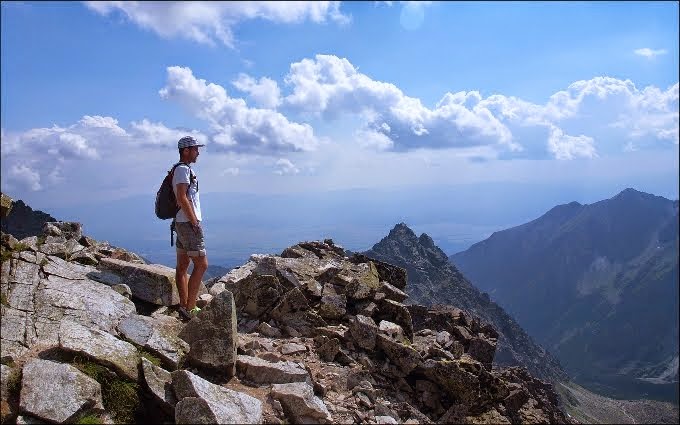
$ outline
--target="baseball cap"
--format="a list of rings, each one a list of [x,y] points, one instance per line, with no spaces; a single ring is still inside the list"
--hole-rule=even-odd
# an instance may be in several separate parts
[[[190,136],[183,136],[178,142],[178,149],[179,149],[196,146],[201,147],[206,146],[203,144],[199,144],[199,143],[194,137]]]

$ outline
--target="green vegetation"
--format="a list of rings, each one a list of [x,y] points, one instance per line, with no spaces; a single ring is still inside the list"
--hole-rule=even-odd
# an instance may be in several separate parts
[[[47,265],[49,261],[48,262],[47,258],[43,258],[40,263],[40,265],[41,267]]]
[[[99,416],[93,414],[89,414],[79,419],[76,423],[77,424],[102,424],[103,422]]]
[[[74,366],[87,375],[99,382],[101,386],[103,403],[106,410],[112,414],[113,418],[116,423],[135,423],[135,413],[140,403],[138,392],[139,388],[138,383],[121,378],[103,366],[88,360],[85,360],[78,356],[74,358]],[[79,422],[82,423],[102,423],[100,422]]]
[[[2,263],[9,260],[12,256],[12,251],[8,250],[3,247],[1,248],[0,249],[0,259]]]
[[[18,252],[25,251],[30,249],[30,247],[26,244],[20,242],[14,245],[13,251]]]
[[[21,387],[21,380],[22,378],[21,373],[21,369],[17,368],[12,370],[9,374],[7,378],[7,382],[6,382],[8,394],[8,399],[12,400],[13,399],[18,399]]]
[[[153,354],[147,351],[140,347],[137,347],[139,352],[141,356],[149,361],[156,366],[161,367],[161,359],[157,357]]]
[[[45,243],[46,239],[46,237],[41,235],[37,237],[37,245],[43,245]]]
[[[4,293],[0,293],[0,304],[1,304],[5,306],[9,307],[9,305],[6,294]]]

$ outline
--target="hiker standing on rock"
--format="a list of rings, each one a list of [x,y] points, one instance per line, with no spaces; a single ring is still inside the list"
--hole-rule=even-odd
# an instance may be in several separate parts
[[[188,320],[201,310],[196,305],[197,296],[203,275],[208,266],[203,230],[201,224],[202,217],[200,205],[198,180],[190,165],[191,163],[195,163],[199,155],[199,147],[206,146],[201,144],[192,136],[184,136],[178,142],[178,146],[181,163],[174,168],[174,174],[172,180],[172,185],[179,209],[173,223],[174,228],[177,235],[176,248],[177,253],[176,280],[180,301],[179,313]],[[187,271],[191,260],[193,263],[193,270],[190,276],[187,280]]]

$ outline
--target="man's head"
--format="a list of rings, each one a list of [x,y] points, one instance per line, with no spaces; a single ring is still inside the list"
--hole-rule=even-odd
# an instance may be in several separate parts
[[[180,156],[180,160],[184,162],[195,163],[200,151],[197,149],[206,145],[200,144],[194,137],[190,136],[183,136],[178,142],[178,148]]]

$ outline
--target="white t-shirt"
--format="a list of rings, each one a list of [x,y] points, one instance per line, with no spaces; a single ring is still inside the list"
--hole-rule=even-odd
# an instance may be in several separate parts
[[[195,172],[194,174],[189,165],[181,164],[175,168],[172,184],[177,199],[177,184],[184,183],[189,185],[189,187],[187,195],[190,202],[193,207],[196,218],[200,221],[202,220],[199,195],[197,178]],[[177,222],[189,222],[189,219],[182,209],[180,209],[177,214],[175,220]]]

